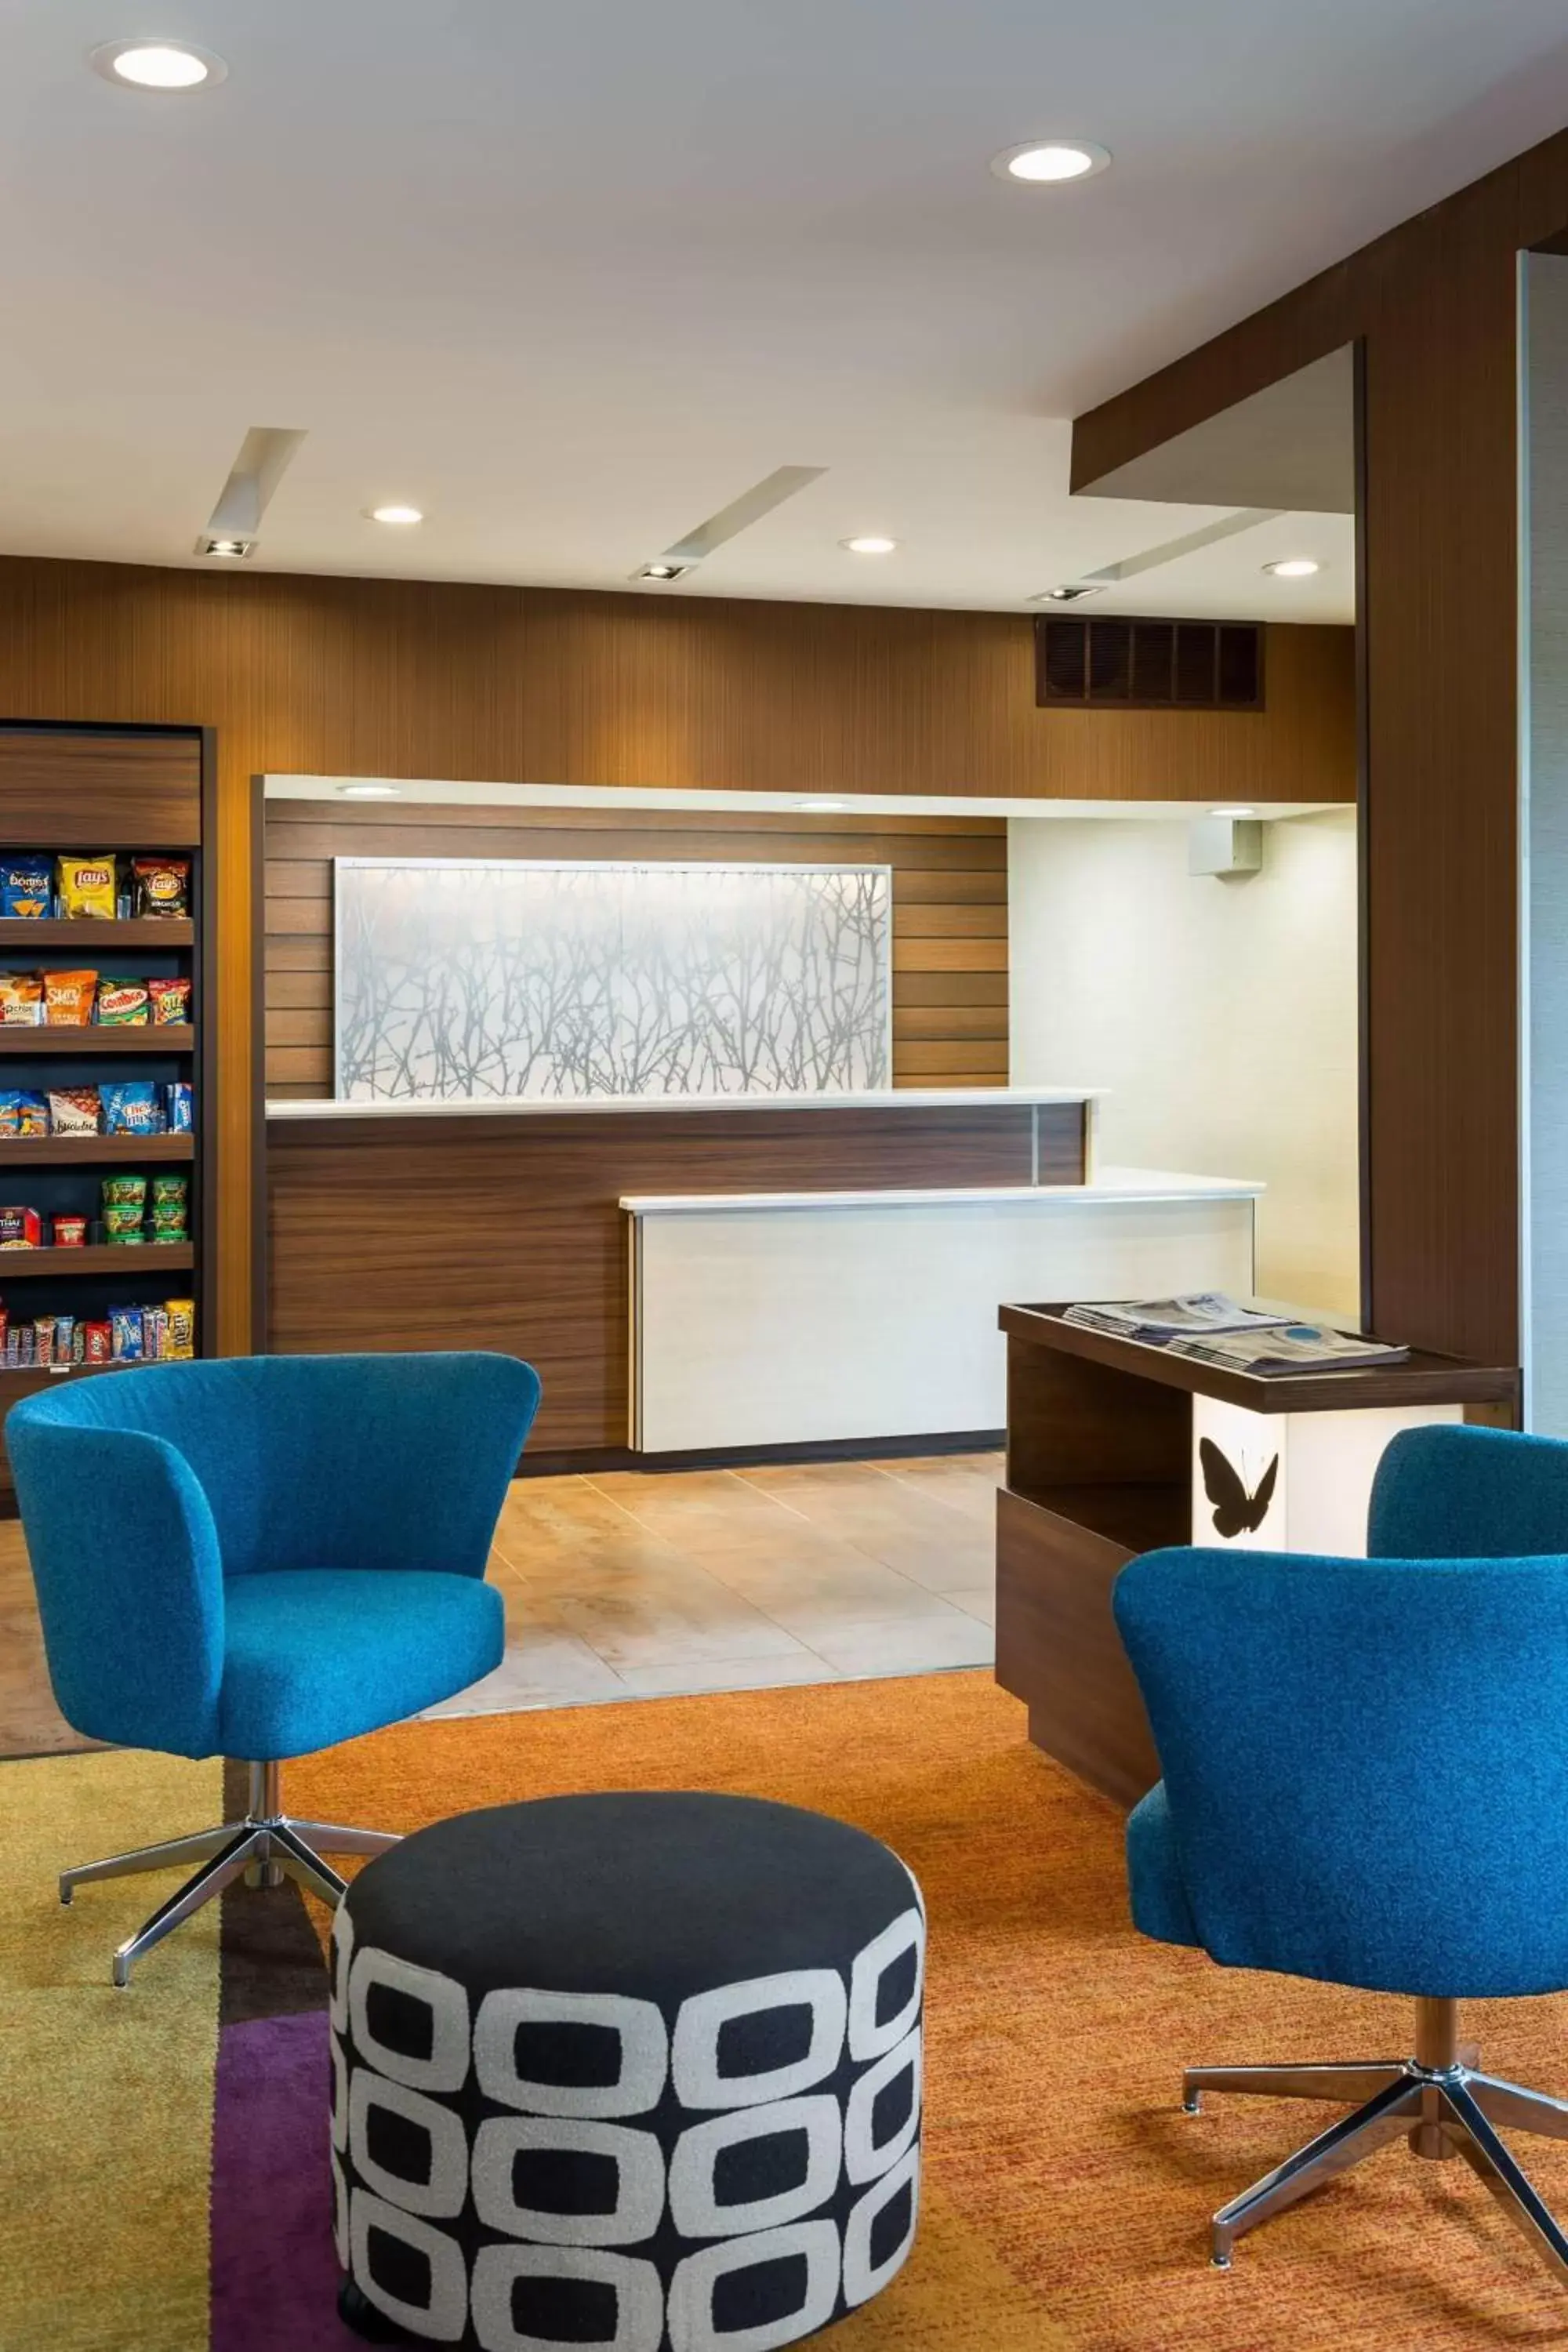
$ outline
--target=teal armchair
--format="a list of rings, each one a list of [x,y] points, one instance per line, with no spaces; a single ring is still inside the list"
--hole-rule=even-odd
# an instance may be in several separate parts
[[[279,1770],[284,1760],[384,1727],[457,1694],[500,1664],[504,1643],[502,1601],[484,1577],[494,1525],[536,1411],[541,1385],[531,1367],[503,1355],[437,1354],[239,1359],[145,1368],[59,1384],[13,1407],[5,1432],[35,1578],[52,1686],[65,1718],[86,1738],[193,1758],[233,1757],[250,1766],[245,1818],[64,1872],[61,1900],[85,1882],[196,1863],[195,1873],[114,1956],[114,1982],[128,1984],[133,1961],[243,1872],[289,1874],[334,1903],[344,1890],[325,1853],[377,1853],[396,1841],[381,1832],[290,1820],[281,1810]]]

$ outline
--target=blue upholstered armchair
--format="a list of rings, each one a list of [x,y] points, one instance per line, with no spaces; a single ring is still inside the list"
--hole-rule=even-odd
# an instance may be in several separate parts
[[[503,1654],[503,1603],[484,1579],[493,1526],[536,1411],[541,1385],[531,1367],[503,1355],[432,1354],[231,1360],[156,1367],[61,1384],[15,1406],[5,1431],[37,1591],[51,1681],[61,1712],[84,1737],[193,1758],[224,1755],[251,1766],[246,1818],[64,1873],[62,1901],[82,1882],[198,1863],[196,1873],[114,1956],[114,1982],[125,1985],[133,1961],[245,1870],[289,1874],[334,1903],[344,1886],[321,1853],[378,1853],[395,1841],[383,1832],[292,1821],[279,1808],[279,1762],[390,1724],[454,1695],[497,1666]]]
[[[1498,2126],[1568,2139],[1568,2104],[1486,2074],[1458,2035],[1458,2000],[1544,1993],[1568,1988],[1568,1444],[1482,1430],[1442,1425],[1396,1436],[1375,1478],[1365,1561],[1196,1549],[1156,1551],[1129,1563],[1115,1586],[1115,1616],[1144,1696],[1164,1776],[1131,1816],[1127,1850],[1134,1923],[1149,1937],[1203,1948],[1221,1963],[1415,1997],[1415,2055],[1344,2064],[1197,2068],[1185,2074],[1185,2105],[1195,2112],[1205,2090],[1350,2102],[1353,2109],[1214,2217],[1213,2259],[1226,2267],[1234,2240],[1403,2133],[1418,2157],[1467,2159],[1560,2273],[1568,2273],[1565,2237],[1499,2136]]]

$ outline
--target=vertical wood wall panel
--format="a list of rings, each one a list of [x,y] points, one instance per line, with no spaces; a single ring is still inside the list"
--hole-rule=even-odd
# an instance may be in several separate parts
[[[1519,1339],[1518,989],[1517,281],[1519,250],[1558,237],[1568,224],[1568,133],[1562,134],[1439,205],[1081,419],[1074,426],[1073,486],[1086,490],[1118,467],[1346,342],[1363,343],[1365,373],[1364,656],[1367,697],[1366,860],[1367,1185],[1372,1319],[1404,1339],[1500,1362],[1517,1360]]]

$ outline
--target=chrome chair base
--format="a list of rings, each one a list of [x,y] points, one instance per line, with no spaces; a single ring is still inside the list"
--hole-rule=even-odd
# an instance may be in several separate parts
[[[1499,2126],[1568,2140],[1568,2103],[1479,2071],[1476,2048],[1458,2045],[1452,2001],[1418,2001],[1416,2057],[1352,2063],[1188,2069],[1184,2075],[1184,2107],[1196,2115],[1205,2091],[1320,2101],[1353,2098],[1361,2103],[1213,2216],[1211,2260],[1216,2268],[1228,2270],[1235,2242],[1404,2135],[1415,2156],[1434,2161],[1458,2157],[1467,2161],[1549,2265],[1568,2283],[1568,2234],[1564,2233],[1499,2135]]]
[[[80,1885],[197,1863],[200,1866],[113,1955],[112,1980],[119,1989],[128,1986],[134,1963],[244,1873],[254,1885],[273,1887],[287,1875],[335,1908],[347,1885],[322,1857],[327,1853],[379,1854],[400,1841],[390,1833],[289,1818],[280,1811],[279,1765],[250,1765],[247,1811],[244,1819],[69,1869],[59,1875],[60,1902],[68,1906]]]

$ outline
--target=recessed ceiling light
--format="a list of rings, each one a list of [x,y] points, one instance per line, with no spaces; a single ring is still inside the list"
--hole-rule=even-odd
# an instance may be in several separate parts
[[[336,789],[342,796],[370,800],[401,796],[400,789],[388,783],[376,782],[339,785]]]
[[[1252,806],[1237,805],[1214,807],[1209,813],[1211,817],[1219,819],[1244,820],[1255,818],[1258,811]]]
[[[399,526],[413,526],[424,520],[423,511],[410,505],[392,503],[363,510],[368,518],[383,524]]]
[[[669,583],[679,579],[693,567],[689,564],[671,562],[657,562],[640,567],[632,576],[636,579],[659,583]]]
[[[1035,594],[1027,601],[1036,602],[1070,602],[1104,592],[1103,584],[1062,584]]]
[[[226,79],[227,68],[223,59],[212,52],[183,41],[133,38],[101,44],[89,52],[89,63],[104,79],[140,89],[179,93],[216,85]]]
[[[1035,140],[1006,150],[994,158],[990,168],[996,177],[1031,184],[1060,184],[1098,175],[1109,167],[1112,159],[1109,150],[1090,141],[1062,139]]]
[[[823,799],[804,800],[796,804],[799,811],[816,813],[839,813],[845,811],[847,804],[841,800]]]
[[[1305,578],[1315,575],[1321,568],[1317,561],[1306,558],[1282,560],[1268,563],[1262,567],[1266,573],[1280,578],[1290,579]]]
[[[202,555],[230,560],[244,559],[251,554],[256,541],[241,537],[217,537],[205,536],[196,541],[196,551]]]
[[[889,554],[897,550],[899,543],[895,539],[880,535],[869,534],[847,538],[840,541],[840,545],[848,551],[864,556],[880,556]]]

